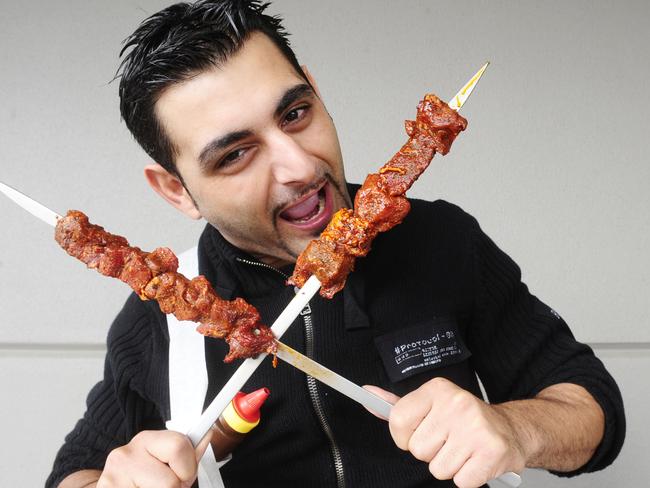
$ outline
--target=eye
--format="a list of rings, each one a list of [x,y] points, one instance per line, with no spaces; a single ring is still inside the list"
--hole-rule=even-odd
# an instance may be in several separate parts
[[[311,107],[308,105],[303,105],[292,109],[286,113],[282,122],[282,126],[288,126],[297,123],[301,121],[307,116],[309,111]]]
[[[219,168],[227,167],[239,161],[245,154],[248,148],[239,148],[229,153],[222,158],[217,166]]]

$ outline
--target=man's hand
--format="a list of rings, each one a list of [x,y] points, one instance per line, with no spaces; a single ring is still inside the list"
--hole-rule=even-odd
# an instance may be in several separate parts
[[[190,488],[197,476],[198,461],[205,450],[210,440],[210,433],[205,437],[196,451],[187,437],[179,433],[171,431],[143,431],[138,434],[126,445],[114,450],[109,454],[102,474],[97,484],[97,488],[131,487],[136,486],[140,488]]]
[[[526,465],[526,453],[508,418],[493,407],[444,378],[434,378],[416,390],[401,398],[379,388],[370,386],[366,388],[394,404],[389,421],[390,432],[397,446],[412,453],[414,457],[429,464],[429,469],[435,478],[443,480],[452,479],[459,488],[476,488],[508,471],[521,472]]]
[[[515,401],[491,405],[443,378],[435,378],[402,398],[375,386],[364,387],[394,404],[389,420],[390,432],[397,446],[412,453],[416,458],[428,463],[431,472],[437,479],[453,479],[458,488],[476,488],[508,471],[519,473],[526,467],[544,468],[560,471],[572,471],[582,466],[590,459],[601,440],[604,432],[604,415],[596,400],[582,387],[574,384],[562,383],[545,388],[532,399]]]

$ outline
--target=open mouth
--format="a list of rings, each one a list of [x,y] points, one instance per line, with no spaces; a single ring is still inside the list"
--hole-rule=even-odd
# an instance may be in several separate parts
[[[307,231],[322,230],[329,221],[331,216],[332,202],[331,191],[327,182],[322,187],[306,195],[299,201],[284,209],[279,216],[282,220],[293,226]]]

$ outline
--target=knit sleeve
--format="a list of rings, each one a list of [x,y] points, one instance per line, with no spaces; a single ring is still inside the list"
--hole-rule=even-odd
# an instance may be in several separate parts
[[[134,310],[131,298],[112,324],[108,337],[103,379],[92,388],[87,398],[85,414],[66,437],[55,459],[52,471],[45,484],[46,488],[55,488],[68,475],[80,470],[89,469],[103,469],[107,456],[112,450],[129,442],[130,438],[145,427],[151,417],[154,409],[152,404],[144,399],[142,386],[147,374],[150,352],[150,327],[147,316],[141,314],[143,309]]]
[[[600,405],[605,415],[605,430],[603,440],[590,460],[579,469],[568,473],[554,473],[561,476],[570,476],[602,469],[612,463],[621,449],[625,434],[625,419],[622,398],[616,383],[589,346],[577,341],[560,315],[529,292],[527,286],[521,282],[521,272],[515,262],[496,246],[474,220],[473,242],[476,300],[474,322],[468,334],[468,345],[473,354],[472,360],[490,401],[496,403],[517,399],[531,398],[546,387],[560,383],[572,383],[584,387]]]

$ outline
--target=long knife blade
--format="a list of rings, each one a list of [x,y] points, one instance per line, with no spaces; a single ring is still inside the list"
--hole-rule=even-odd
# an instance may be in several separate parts
[[[367,390],[293,349],[285,344],[278,342],[277,357],[297,368],[364,406],[388,419],[392,405],[386,401]]]
[[[56,226],[57,221],[62,217],[48,208],[24,194],[17,190],[1,182],[0,183],[0,191],[24,209],[51,226]]]

